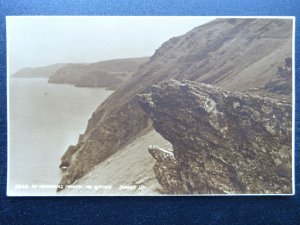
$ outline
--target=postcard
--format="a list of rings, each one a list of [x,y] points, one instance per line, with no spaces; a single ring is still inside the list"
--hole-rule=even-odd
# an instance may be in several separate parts
[[[192,196],[213,195],[221,196],[244,195],[293,195],[295,191],[294,164],[294,76],[295,17],[261,17],[137,16],[9,16],[6,18],[7,36],[8,154],[7,196]]]

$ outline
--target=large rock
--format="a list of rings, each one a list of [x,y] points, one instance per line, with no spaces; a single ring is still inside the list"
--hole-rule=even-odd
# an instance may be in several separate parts
[[[157,161],[154,168],[158,180],[167,193],[188,193],[211,194],[234,193],[260,194],[277,193],[292,193],[292,108],[291,104],[268,98],[263,98],[235,92],[231,92],[209,85],[188,81],[178,81],[172,80],[159,83],[160,84],[152,87],[150,93],[139,96],[140,104],[149,117],[153,120],[154,129],[158,132],[173,145],[173,152],[163,150],[157,147],[150,147],[149,151]]]

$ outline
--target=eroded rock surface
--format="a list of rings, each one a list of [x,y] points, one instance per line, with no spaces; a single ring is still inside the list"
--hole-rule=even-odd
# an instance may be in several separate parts
[[[172,80],[159,83],[159,85],[152,86],[150,93],[139,96],[140,104],[149,117],[153,120],[154,129],[158,132],[173,145],[173,152],[163,150],[157,147],[150,147],[149,151],[156,160],[154,168],[157,178],[167,193],[197,193],[201,194],[244,193],[254,194],[263,193],[292,193],[292,109],[291,104],[273,99],[226,91],[220,88],[209,85],[188,81],[178,81]]]

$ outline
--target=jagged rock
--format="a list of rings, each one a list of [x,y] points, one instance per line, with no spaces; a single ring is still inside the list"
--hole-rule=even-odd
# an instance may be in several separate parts
[[[158,147],[156,146],[149,146],[148,150],[151,155],[157,160],[153,168],[159,183],[168,190],[171,190],[172,195],[173,194],[183,194],[187,192],[187,188],[184,185],[181,178],[179,166],[172,152]]]
[[[292,193],[292,108],[291,104],[268,98],[263,98],[236,92],[231,92],[209,85],[188,81],[178,81],[172,80],[159,83],[152,87],[150,93],[139,96],[140,105],[152,120],[154,128],[158,132],[173,145],[173,153],[152,147],[148,150],[157,161],[154,168],[158,180],[167,193],[197,193],[201,194],[242,193],[255,194],[266,193]]]
[[[79,148],[78,146],[70,145],[66,152],[64,154],[61,159],[61,163],[59,167],[60,168],[65,168],[65,169],[69,167],[71,161],[74,154]]]
[[[292,58],[290,57],[286,58],[285,59],[285,65],[281,66],[278,66],[276,77],[274,78],[270,81],[264,86],[264,90],[265,90],[272,93],[282,94],[287,95],[291,95],[292,93],[293,88],[292,83],[293,85],[292,78],[293,78],[292,73],[293,72],[292,67]]]
[[[277,74],[275,74],[279,77],[291,77],[292,75],[292,59],[293,58],[289,57],[285,59],[285,65],[283,66],[279,66],[277,72]]]

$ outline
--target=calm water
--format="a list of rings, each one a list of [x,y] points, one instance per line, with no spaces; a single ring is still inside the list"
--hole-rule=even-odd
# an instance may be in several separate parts
[[[88,120],[93,112],[101,102],[105,100],[112,92],[104,89],[82,88],[77,88],[70,85],[48,84],[47,79],[41,78],[10,78],[9,105],[9,174],[8,191],[9,195],[55,195],[55,189],[50,188],[44,189],[40,187],[36,189],[31,185],[57,185],[61,177],[61,173],[59,169],[60,159],[67,148],[70,144],[76,144],[78,139],[79,134],[84,132]]]

